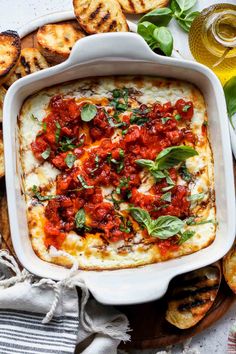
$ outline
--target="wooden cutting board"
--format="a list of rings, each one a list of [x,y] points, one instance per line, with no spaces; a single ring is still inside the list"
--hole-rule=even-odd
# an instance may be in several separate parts
[[[236,299],[236,297],[228,287],[224,280],[222,283],[216,299],[212,307],[202,321],[201,321],[195,326],[186,330],[180,330],[169,324],[165,319],[165,314],[167,303],[166,295],[161,299],[156,301],[138,305],[117,307],[121,311],[126,314],[130,322],[130,327],[132,328],[131,337],[132,338],[131,342],[121,345],[122,349],[139,348],[137,349],[151,348],[155,348],[179,343],[199,333],[213,324],[224,315]],[[22,41],[22,48],[27,47],[37,47],[37,42],[35,36],[36,31],[25,37]],[[13,252],[9,231],[9,226],[5,226],[4,231],[2,228],[3,246]],[[2,214],[5,220],[6,215],[6,201],[0,204],[0,226],[2,223],[1,216]],[[3,181],[0,185],[0,190],[4,195],[5,191],[5,187]]]

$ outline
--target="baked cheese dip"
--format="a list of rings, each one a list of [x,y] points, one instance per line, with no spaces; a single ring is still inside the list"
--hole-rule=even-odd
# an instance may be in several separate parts
[[[43,260],[70,267],[73,259],[78,262],[80,269],[112,269],[132,267],[168,260],[195,252],[210,245],[214,241],[216,230],[216,219],[214,191],[213,158],[208,138],[207,115],[203,96],[196,87],[186,82],[169,79],[145,77],[122,77],[116,76],[83,79],[45,89],[28,98],[24,103],[19,118],[20,151],[23,174],[23,187],[26,200],[29,231],[34,251]],[[65,251],[62,256],[54,257],[51,251],[55,249]]]

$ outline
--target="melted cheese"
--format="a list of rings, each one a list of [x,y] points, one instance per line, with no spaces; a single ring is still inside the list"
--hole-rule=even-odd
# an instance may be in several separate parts
[[[169,101],[173,104],[179,99],[191,100],[194,104],[194,114],[191,124],[191,128],[198,138],[195,148],[199,155],[186,160],[186,166],[190,173],[194,175],[194,182],[190,185],[191,195],[199,193],[205,193],[204,200],[206,204],[203,209],[196,203],[192,203],[192,211],[196,212],[198,216],[208,220],[215,219],[215,210],[214,203],[209,201],[209,195],[214,192],[214,182],[212,154],[207,136],[202,135],[202,125],[207,119],[206,110],[203,97],[195,87],[188,83],[180,81],[149,78],[116,77],[108,78],[84,79],[67,84],[53,87],[43,90],[26,100],[21,111],[19,128],[22,166],[24,177],[23,184],[27,194],[29,230],[33,247],[36,253],[44,260],[67,266],[71,266],[71,261],[63,257],[52,258],[44,243],[44,207],[47,202],[39,204],[31,203],[30,191],[34,185],[41,187],[47,187],[48,193],[55,193],[55,179],[59,171],[47,162],[41,165],[31,152],[30,145],[35,138],[40,128],[38,121],[42,120],[47,111],[50,98],[58,94],[63,94],[65,98],[74,97],[78,100],[85,97],[98,100],[111,97],[111,91],[116,88],[129,87],[136,90],[137,103],[132,97],[132,104],[142,103],[149,104],[158,101],[162,103]],[[191,253],[206,247],[215,239],[216,226],[212,223],[192,226],[186,226],[186,229],[195,231],[195,235],[179,247],[178,251],[171,251],[164,255],[160,251],[156,243],[148,243],[139,229],[133,239],[114,243],[106,245],[99,234],[86,234],[85,238],[72,231],[68,233],[62,246],[63,250],[71,255],[78,261],[81,268],[90,269],[110,269],[126,267],[132,267],[162,261]],[[143,171],[141,175],[142,183],[138,190],[141,194],[148,194],[155,181],[151,175]],[[113,187],[102,188],[103,198],[107,203],[110,199]],[[119,141],[121,137],[121,132],[118,128],[112,137],[113,142]],[[128,203],[123,203],[119,205],[121,211],[128,208]],[[177,183],[183,186],[186,182],[179,178]],[[75,164],[79,165],[81,161],[77,160]],[[32,114],[39,120],[32,119]]]

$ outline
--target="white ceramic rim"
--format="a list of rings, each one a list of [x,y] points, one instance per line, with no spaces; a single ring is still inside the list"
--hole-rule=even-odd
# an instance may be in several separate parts
[[[149,50],[149,56],[153,58],[153,62],[158,57],[159,63],[170,65],[171,64],[183,67],[193,67],[198,68],[198,71],[204,74],[216,87],[216,96],[222,97],[222,88],[219,87],[219,82],[215,75],[206,67],[197,63],[170,58],[158,56],[151,52],[147,45],[145,44],[147,53]],[[26,26],[22,27],[19,31],[20,36],[24,36],[33,31],[45,23],[53,22],[57,22],[70,19],[74,12],[67,11],[44,16],[31,22]],[[9,90],[9,94],[7,96],[6,102],[10,101],[10,96],[16,92],[18,87],[19,87],[24,83],[26,84],[30,82],[32,77],[33,81],[40,77],[52,76],[53,69],[57,73],[67,65],[73,64],[73,59],[49,69],[47,69],[24,78],[15,83]],[[199,264],[192,266],[189,264],[185,263],[184,266],[180,266],[167,273],[167,279],[160,290],[160,294],[163,295],[167,288],[170,280],[175,276],[179,274],[184,273],[209,264],[206,258],[201,261],[200,266]],[[223,129],[223,123],[220,122],[221,129],[221,133],[224,138],[225,142],[223,146],[224,154],[224,164],[227,162],[232,163],[232,157],[229,140],[229,133],[228,129]],[[231,210],[235,210],[235,201],[232,197],[232,190],[235,191],[232,183],[233,179],[233,171],[230,167],[226,177],[226,181],[232,188],[230,193],[228,188],[227,191],[227,202],[230,206]],[[124,304],[139,303],[139,300],[116,302],[116,299],[104,299],[101,293],[97,292],[94,287],[91,290],[98,301],[108,304]],[[6,176],[11,177],[6,179],[8,192],[15,188],[13,183],[12,185],[11,162],[6,157]],[[14,206],[14,198],[10,195],[9,212],[16,212],[16,206]],[[142,301],[150,301],[158,298],[158,296],[150,292]],[[30,270],[31,268],[28,261],[19,256],[18,258],[25,267]],[[230,223],[233,232],[235,231],[235,217],[234,213]],[[113,36],[119,36],[120,33],[116,33],[112,34],[108,33],[102,35],[104,39]],[[90,275],[93,272],[89,272],[85,277],[88,281],[89,289],[92,283]],[[215,257],[210,259],[210,264],[224,255],[218,253]],[[4,138],[9,136],[9,128],[6,123]],[[40,268],[37,272],[33,271],[31,272],[44,277],[47,275],[41,273]],[[141,37],[137,36],[136,41],[142,43],[143,46],[145,42]],[[86,37],[88,41],[92,41],[95,37],[99,38],[100,35]],[[228,250],[233,241],[231,239],[227,241],[227,250]],[[135,35],[131,33],[125,33],[123,34],[127,38]],[[14,245],[18,246],[20,241],[14,238]],[[62,276],[59,275],[52,278],[59,280]],[[76,47],[83,42],[83,39],[77,42]],[[225,103],[220,111],[224,113],[225,107]],[[12,226],[13,231],[17,229],[13,222]],[[10,109],[4,106],[4,112]],[[5,151],[10,151],[10,147],[8,146]],[[103,271],[106,273],[110,271]]]

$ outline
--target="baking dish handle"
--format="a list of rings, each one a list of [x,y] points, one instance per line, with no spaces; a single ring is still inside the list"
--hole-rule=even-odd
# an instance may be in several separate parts
[[[79,64],[94,60],[107,58],[112,59],[112,57],[118,58],[123,59],[121,58],[135,60],[153,61],[153,59],[159,57],[161,62],[161,56],[153,53],[145,41],[140,35],[133,33],[119,33],[109,33],[99,34],[88,36],[77,41],[72,50],[69,59],[68,59],[71,65]]]
[[[98,302],[108,305],[127,305],[143,303],[159,299],[164,296],[168,288],[170,281],[174,275],[166,274],[165,271],[159,279],[156,278],[156,272],[149,272],[149,268],[140,268],[115,271],[104,271],[98,274],[94,272],[85,272],[82,276],[89,289]],[[140,281],[143,281],[143,286],[140,286]],[[119,272],[119,276],[113,273]]]

